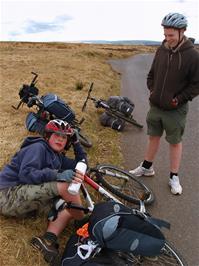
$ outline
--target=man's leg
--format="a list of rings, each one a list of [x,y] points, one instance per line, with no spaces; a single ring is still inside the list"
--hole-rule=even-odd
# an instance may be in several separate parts
[[[171,188],[171,192],[176,195],[177,194],[181,194],[182,192],[182,187],[180,184],[178,174],[179,169],[182,155],[182,142],[175,144],[170,144],[170,177],[169,184]]]
[[[155,172],[152,165],[158,150],[160,142],[160,139],[163,133],[163,129],[161,119],[161,114],[162,114],[161,110],[154,106],[151,106],[149,111],[148,112],[146,120],[147,124],[147,133],[149,136],[148,142],[146,150],[144,157],[144,161],[135,169],[128,171],[132,174],[139,177],[140,176],[152,176],[156,173]]]
[[[165,129],[166,133],[166,139],[170,146],[170,175],[169,186],[170,184],[172,194],[181,194],[182,192],[182,186],[180,185],[178,173],[180,165],[182,153],[182,137],[184,133],[186,123],[186,119],[188,111],[188,103],[186,103],[178,108],[164,113],[165,115],[163,121],[163,125]]]
[[[148,144],[147,147],[146,152],[144,158],[146,161],[153,162],[157,153],[158,149],[159,149],[160,139],[162,137],[158,136],[149,136]]]
[[[181,142],[177,144],[170,144],[170,171],[173,173],[178,173],[180,165],[182,154],[182,142]]]
[[[142,164],[133,170],[130,170],[129,172],[134,175],[139,177],[140,176],[153,176],[155,173],[152,166],[154,160],[156,155],[159,148],[160,140],[161,137],[159,136],[149,136],[148,142],[144,158],[144,161],[141,163]]]

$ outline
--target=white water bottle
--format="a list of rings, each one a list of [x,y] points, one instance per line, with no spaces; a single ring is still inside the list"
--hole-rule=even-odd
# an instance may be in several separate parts
[[[72,182],[69,186],[68,188],[68,192],[73,195],[77,195],[79,191],[81,184],[82,183],[76,183]],[[85,161],[86,160],[81,160],[83,161],[79,161],[76,166],[75,169],[79,171],[84,175],[85,174],[87,169],[87,165]]]

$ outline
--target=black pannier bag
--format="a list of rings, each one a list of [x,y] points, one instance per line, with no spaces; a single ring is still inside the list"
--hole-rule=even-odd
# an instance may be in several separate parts
[[[101,114],[99,118],[101,125],[108,127],[110,127],[115,130],[120,131],[122,131],[124,129],[125,125],[125,121],[122,120],[111,115],[106,112],[102,113],[104,114]]]
[[[99,251],[98,247],[94,248],[89,257],[85,259],[79,256],[78,251],[78,247],[81,247],[81,245],[87,245],[90,240],[91,242],[90,238],[87,238],[81,237],[77,235],[72,235],[69,239],[64,250],[61,261],[61,266],[117,266],[126,265],[122,259],[120,258],[116,252],[106,249],[100,249]],[[83,251],[82,252],[84,255]]]
[[[75,114],[73,110],[61,99],[55,94],[53,94],[49,93],[41,97],[45,110],[52,114],[57,118],[61,119],[68,122],[69,123],[75,119]]]
[[[169,228],[171,226],[165,221],[150,217],[145,216],[137,210],[133,210],[121,204],[114,202],[107,202],[103,203],[96,204],[94,210],[91,215],[89,219],[88,231],[91,239],[96,243],[98,243],[101,248],[105,247],[112,250],[118,250],[126,252],[130,252],[135,255],[150,256],[155,256],[160,254],[161,250],[164,246],[165,242],[165,238],[163,234],[160,230],[161,227]]]
[[[110,96],[107,101],[107,103],[110,107],[119,111],[125,115],[126,116],[130,116],[132,113],[134,109],[134,104],[128,97],[118,96]]]
[[[25,125],[28,131],[32,132],[36,132],[42,135],[43,135],[45,126],[47,124],[48,120],[43,119],[39,117],[36,113],[32,112],[29,112],[26,118]]]

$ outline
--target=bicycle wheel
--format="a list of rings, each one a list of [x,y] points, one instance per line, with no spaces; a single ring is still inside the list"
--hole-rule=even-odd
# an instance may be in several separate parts
[[[140,205],[140,202],[139,197],[147,192],[148,198],[143,202],[147,205],[151,204],[154,200],[155,198],[153,193],[151,189],[147,187],[144,183],[134,177],[129,173],[124,170],[119,168],[112,165],[98,165],[96,175],[99,182],[106,188],[118,197],[128,202],[133,203]]]
[[[107,112],[110,114],[114,115],[119,118],[126,121],[127,122],[136,126],[140,128],[143,128],[143,125],[139,124],[133,117],[132,115],[128,116],[126,116],[122,113],[118,111],[114,110],[108,110]]]
[[[185,260],[182,256],[177,250],[174,246],[167,242],[166,241],[165,245],[162,250],[160,255],[158,256],[151,257],[135,256],[131,253],[118,252],[118,255],[123,259],[124,263],[124,265],[132,265],[136,266],[140,265],[145,266],[188,266],[187,262]]]
[[[78,133],[79,135],[79,140],[82,145],[88,148],[92,147],[92,143],[86,135],[84,135],[84,132],[83,134],[81,129]]]

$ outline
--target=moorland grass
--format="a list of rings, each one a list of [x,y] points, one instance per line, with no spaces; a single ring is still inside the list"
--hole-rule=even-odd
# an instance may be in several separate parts
[[[142,46],[126,46],[104,45],[52,43],[37,43],[1,42],[0,45],[1,92],[0,97],[0,106],[1,110],[0,123],[1,140],[0,141],[0,170],[8,162],[13,154],[18,150],[24,138],[29,135],[24,126],[25,118],[30,110],[25,105],[17,111],[10,106],[17,105],[19,100],[18,91],[22,84],[28,84],[32,80],[31,70],[39,74],[39,79],[37,85],[40,91],[40,95],[50,92],[57,94],[69,104],[77,114],[77,118],[85,117],[85,121],[82,127],[85,133],[90,137],[94,144],[92,148],[87,151],[90,165],[94,165],[97,163],[107,163],[114,164],[119,166],[123,166],[123,158],[120,149],[120,133],[107,128],[102,127],[99,123],[99,118],[100,110],[96,110],[92,102],[89,102],[85,113],[81,113],[81,108],[86,97],[88,88],[90,83],[94,81],[94,87],[93,94],[98,98],[107,98],[111,95],[120,95],[120,78],[119,74],[113,71],[111,67],[107,62],[110,59],[120,59],[129,57],[135,54],[153,52],[155,48]],[[0,216],[0,242],[1,244],[0,255],[1,266],[36,266],[47,265],[39,253],[29,246],[29,242],[32,236],[39,235],[45,231],[47,222],[45,217],[23,219],[7,218]],[[69,226],[62,235],[61,240],[61,250],[62,250],[69,235],[71,234],[73,227]]]

